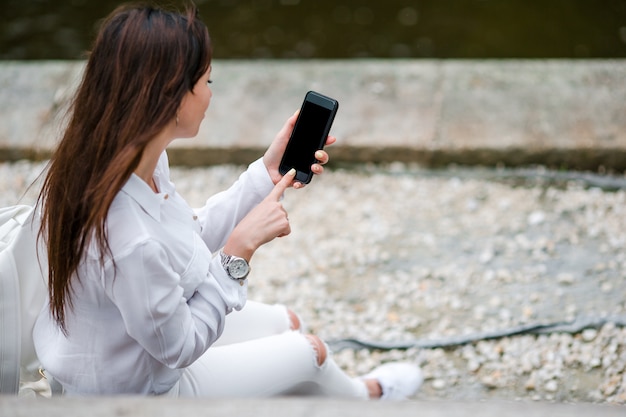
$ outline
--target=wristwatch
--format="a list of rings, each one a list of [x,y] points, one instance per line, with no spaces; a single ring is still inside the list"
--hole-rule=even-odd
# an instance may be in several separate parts
[[[243,282],[246,278],[250,271],[250,267],[247,261],[240,257],[225,254],[223,251],[220,251],[221,261],[222,266],[229,276],[231,278],[237,281]]]

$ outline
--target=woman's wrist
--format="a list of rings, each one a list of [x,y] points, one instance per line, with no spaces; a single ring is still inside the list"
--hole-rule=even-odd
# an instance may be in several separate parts
[[[244,259],[249,263],[256,249],[253,245],[245,244],[236,238],[231,237],[226,243],[223,249],[222,249],[225,254],[240,257]]]

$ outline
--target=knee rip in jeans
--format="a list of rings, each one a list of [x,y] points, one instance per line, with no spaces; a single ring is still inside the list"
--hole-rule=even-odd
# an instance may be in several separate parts
[[[301,323],[299,318],[297,314],[291,310],[287,309],[290,325],[290,329],[295,331],[300,330],[301,326]]]
[[[328,355],[326,346],[322,340],[318,337],[314,335],[307,334],[305,336],[312,346],[316,354],[317,364],[319,367],[323,366],[326,361]]]

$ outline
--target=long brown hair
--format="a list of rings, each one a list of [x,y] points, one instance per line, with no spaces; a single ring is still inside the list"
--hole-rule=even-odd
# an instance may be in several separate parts
[[[50,312],[62,330],[66,332],[66,307],[72,308],[73,279],[80,280],[77,270],[89,245],[94,243],[99,250],[101,265],[111,253],[106,233],[106,217],[112,201],[138,165],[147,144],[174,119],[183,98],[209,68],[212,52],[207,27],[198,19],[196,6],[189,2],[183,14],[150,6],[126,5],[115,10],[104,20],[88,58],[82,79],[70,108],[67,126],[51,159],[38,201],[42,209],[42,222],[39,234],[46,242],[48,261]]]

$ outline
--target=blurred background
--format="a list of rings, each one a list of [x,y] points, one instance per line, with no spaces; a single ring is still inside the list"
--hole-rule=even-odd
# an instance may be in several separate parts
[[[626,0],[353,0],[195,0],[204,21],[209,27],[215,46],[215,57],[220,59],[257,58],[290,59],[391,58],[626,58]],[[84,59],[100,20],[124,1],[116,0],[0,0],[0,60]],[[179,7],[183,2],[171,0],[160,4]]]

